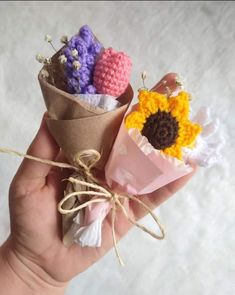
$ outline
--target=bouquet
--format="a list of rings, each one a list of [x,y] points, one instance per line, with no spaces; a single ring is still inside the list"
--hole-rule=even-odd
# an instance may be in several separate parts
[[[124,115],[133,97],[133,91],[129,83],[131,68],[131,59],[123,52],[118,52],[112,48],[105,49],[95,36],[88,26],[83,26],[76,35],[72,37],[69,41],[63,37],[62,40],[65,44],[50,60],[38,54],[37,59],[45,64],[39,75],[39,80],[49,116],[47,123],[51,133],[64,153],[68,161],[75,166],[79,166],[79,152],[93,150],[97,152],[99,159],[94,167],[102,173],[118,131]],[[75,233],[71,236],[71,224],[79,222],[79,225],[86,224],[85,219],[86,212],[79,213],[79,220],[75,213],[72,212],[63,216],[63,223],[64,243],[68,245],[74,240],[81,243],[81,237],[77,238]],[[83,196],[78,197],[74,196],[65,203],[65,208],[71,210],[83,201]],[[89,241],[90,236],[83,245],[99,246],[101,241],[93,241],[97,238],[92,237],[93,242]],[[79,179],[84,178],[81,171],[73,175],[73,179]],[[72,192],[78,184],[74,183],[68,186],[67,191]],[[91,208],[88,208],[84,211],[94,212]],[[81,158],[83,158],[87,155],[82,153]],[[50,36],[45,38],[50,42]]]
[[[70,177],[63,198],[58,205],[58,210],[63,216],[63,242],[67,247],[74,243],[78,243],[83,247],[100,247],[102,243],[102,224],[107,215],[112,211],[112,231],[115,250],[120,262],[122,262],[117,249],[115,233],[115,213],[118,207],[132,223],[157,239],[164,239],[165,232],[153,211],[137,197],[144,194],[150,197],[153,192],[171,182],[191,172],[193,163],[202,166],[214,165],[221,157],[220,152],[224,140],[218,132],[219,122],[210,120],[209,108],[201,108],[195,115],[191,107],[191,95],[183,89],[183,85],[178,74],[172,73],[167,74],[153,87],[149,90],[145,85],[146,73],[142,72],[143,87],[138,90],[138,104],[131,105],[134,96],[130,81],[132,63],[130,57],[125,52],[119,52],[112,48],[105,47],[86,24],[70,40],[65,36],[61,37],[62,48],[57,51],[54,47],[50,36],[46,35],[45,40],[52,45],[56,52],[51,58],[46,58],[39,54],[35,58],[44,65],[38,77],[48,114],[47,123],[49,130],[61,149],[69,163],[61,166],[75,170]],[[161,231],[160,235],[140,224],[130,216],[126,204],[131,200],[136,202],[151,214]],[[61,167],[58,162],[48,163]]]

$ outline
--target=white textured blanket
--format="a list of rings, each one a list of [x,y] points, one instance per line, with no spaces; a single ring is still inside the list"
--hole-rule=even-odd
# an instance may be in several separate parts
[[[224,132],[226,141],[224,152],[224,162],[209,169],[199,169],[196,175],[187,186],[156,210],[167,230],[167,235],[164,241],[155,241],[137,229],[133,229],[120,243],[120,251],[127,264],[126,268],[119,268],[113,250],[90,269],[73,280],[66,295],[84,294],[89,295],[99,294],[106,295],[148,295],[153,294],[170,295],[174,294],[187,295],[235,295],[235,232],[234,227],[235,197],[234,164],[235,125],[235,3],[228,2],[114,2],[0,2],[0,146],[8,147],[25,152],[36,131],[45,108],[37,79],[40,66],[35,60],[35,54],[39,52],[51,56],[52,50],[43,40],[44,34],[49,33],[56,40],[55,44],[58,48],[60,36],[66,34],[71,36],[84,24],[88,23],[106,47],[112,46],[117,49],[126,51],[132,58],[134,64],[131,82],[136,91],[141,85],[140,73],[145,69],[148,73],[146,84],[150,87],[166,73],[170,71],[178,72],[187,79],[188,88],[196,96],[195,109],[201,105],[211,105],[213,116],[220,117],[222,123],[220,127]],[[9,231],[9,220],[7,194],[10,182],[21,160],[7,155],[0,155],[0,242],[4,241]],[[150,225],[150,221],[147,217],[144,222]]]

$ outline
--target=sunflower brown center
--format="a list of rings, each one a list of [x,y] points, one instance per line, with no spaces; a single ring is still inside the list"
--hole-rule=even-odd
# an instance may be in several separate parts
[[[178,136],[178,134],[179,126],[177,121],[170,113],[163,111],[158,111],[157,113],[150,116],[148,118],[146,122],[142,131],[142,135],[143,135],[148,138],[149,141],[156,149],[161,150],[166,148],[169,147],[174,144]]]

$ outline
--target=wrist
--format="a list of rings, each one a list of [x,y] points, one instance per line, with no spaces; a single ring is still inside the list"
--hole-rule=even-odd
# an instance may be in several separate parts
[[[0,282],[1,290],[4,290],[4,295],[42,295],[40,294],[49,295],[63,295],[65,291],[66,285],[65,283],[57,282],[52,278],[39,266],[22,256],[14,250],[11,246],[8,240],[4,245],[0,247]]]

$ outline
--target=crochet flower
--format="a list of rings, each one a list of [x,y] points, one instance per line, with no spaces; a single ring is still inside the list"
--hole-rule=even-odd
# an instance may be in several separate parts
[[[125,120],[125,124],[128,129],[135,128],[139,130],[143,136],[147,137],[152,146],[168,155],[182,160],[182,147],[192,147],[198,135],[201,131],[200,125],[192,123],[189,119],[189,94],[183,91],[176,96],[168,98],[165,95],[145,90],[141,90],[138,98],[139,100],[138,109],[127,116]]]
[[[117,97],[124,93],[128,85],[130,77],[132,64],[130,57],[123,52],[118,52],[112,48],[108,48],[103,51],[98,60],[95,66],[94,73],[94,85],[98,93],[106,94]]]
[[[101,52],[102,48],[101,44],[95,37],[89,26],[85,25],[79,31],[79,33],[72,37],[67,43],[65,47],[62,52],[64,57],[65,72],[65,76],[67,80],[68,88],[68,92],[73,94],[77,93],[86,94],[92,94],[96,93],[96,89],[93,85],[93,74],[97,56]]]
[[[195,162],[198,166],[208,167],[213,165],[219,162],[222,158],[221,150],[222,150],[225,144],[225,140],[220,127],[220,121],[217,119],[212,121],[210,114],[210,109],[207,107],[203,107],[199,109],[199,110],[193,118],[193,121],[198,123],[202,126],[203,130],[197,138],[193,149],[187,147],[183,149],[184,159],[187,161]]]

